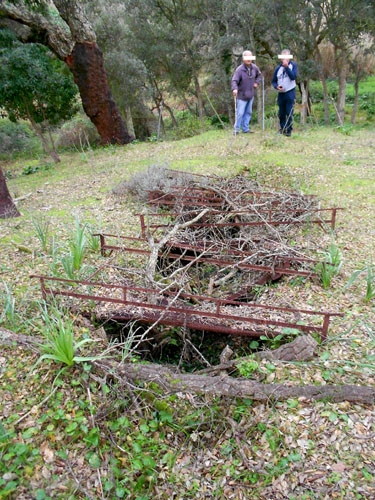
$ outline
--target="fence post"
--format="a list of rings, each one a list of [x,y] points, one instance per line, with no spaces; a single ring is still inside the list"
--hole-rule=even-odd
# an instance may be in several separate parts
[[[264,86],[264,78],[262,75],[262,130],[264,133],[265,127],[265,115],[264,111],[265,105]]]

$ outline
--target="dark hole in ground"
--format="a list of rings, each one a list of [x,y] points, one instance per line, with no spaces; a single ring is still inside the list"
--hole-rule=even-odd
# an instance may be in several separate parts
[[[205,361],[212,365],[220,364],[220,355],[227,345],[234,351],[236,357],[249,355],[264,348],[266,341],[259,339],[212,332],[205,332],[177,327],[156,326],[137,347],[137,355],[146,361],[179,366],[180,369],[190,372],[205,368],[209,365]],[[105,330],[109,340],[120,344],[124,343],[126,347],[131,347],[130,339],[135,335],[141,335],[146,332],[149,326],[140,322],[123,322],[111,320],[107,320],[102,325]],[[133,345],[138,341],[135,337]]]

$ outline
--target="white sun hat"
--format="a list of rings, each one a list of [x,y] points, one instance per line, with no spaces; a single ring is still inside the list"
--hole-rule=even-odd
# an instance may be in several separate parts
[[[278,57],[278,59],[282,60],[283,59],[293,59],[293,55],[291,54],[279,54]]]

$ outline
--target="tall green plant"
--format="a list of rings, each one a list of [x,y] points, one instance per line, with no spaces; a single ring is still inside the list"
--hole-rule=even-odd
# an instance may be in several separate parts
[[[11,290],[5,282],[3,282],[4,290],[1,294],[0,298],[0,302],[3,303],[4,308],[2,313],[0,315],[0,323],[7,322],[12,327],[16,321],[15,302],[15,298]]]
[[[316,271],[319,276],[325,290],[329,287],[334,276],[338,274],[341,268],[342,264],[342,255],[340,250],[337,246],[333,237],[330,246],[327,252],[324,253],[324,260],[316,265]]]
[[[63,314],[60,310],[54,306],[50,308],[44,307],[42,310],[42,317],[44,324],[42,331],[46,339],[45,343],[39,345],[43,353],[39,358],[34,367],[45,359],[54,361],[57,363],[61,363],[69,367],[75,364],[87,361],[92,361],[102,358],[99,356],[78,356],[77,351],[84,345],[96,341],[92,339],[84,339],[78,342],[74,341],[74,322]]]
[[[345,288],[350,287],[361,275],[365,276],[366,287],[365,296],[365,302],[369,302],[375,298],[375,265],[371,263],[360,269],[353,272]]]
[[[48,251],[49,231],[50,225],[50,221],[47,219],[41,218],[37,218],[33,217],[31,220],[36,232],[36,236],[37,236],[40,242],[43,252],[47,253]]]
[[[87,241],[86,231],[87,225],[83,224],[81,225],[79,220],[77,217],[75,220],[75,229],[73,234],[73,238],[70,244],[72,258],[74,267],[77,271],[81,269],[83,262]]]
[[[71,253],[68,253],[61,258],[61,263],[63,267],[65,273],[68,278],[73,280],[76,279],[76,271],[74,263],[74,259]]]

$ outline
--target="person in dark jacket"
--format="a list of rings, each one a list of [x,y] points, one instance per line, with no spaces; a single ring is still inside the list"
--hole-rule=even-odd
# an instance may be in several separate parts
[[[243,133],[252,133],[249,129],[249,125],[252,113],[252,107],[254,98],[255,90],[259,85],[261,77],[261,73],[259,69],[252,61],[255,60],[255,56],[253,56],[251,51],[245,50],[242,56],[243,62],[236,70],[232,79],[232,88],[233,94],[236,98],[236,106],[237,110],[234,128],[234,134],[237,134],[241,128]]]
[[[284,49],[279,57],[281,59],[281,63],[275,69],[272,82],[273,87],[279,92],[278,97],[279,114],[280,128],[279,133],[283,134],[291,137],[293,125],[293,115],[296,93],[296,80],[298,72],[297,64],[292,61],[292,57],[289,49]]]

